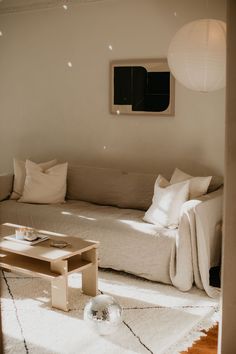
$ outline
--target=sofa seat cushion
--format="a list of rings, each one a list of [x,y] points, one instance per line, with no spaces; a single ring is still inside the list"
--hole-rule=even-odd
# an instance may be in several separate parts
[[[168,230],[159,225],[155,225],[149,224],[143,221],[144,212],[138,210],[128,209],[123,209],[107,206],[100,206],[91,203],[80,201],[69,201],[63,204],[46,205],[28,204],[24,204],[11,200],[7,200],[0,203],[0,223],[7,222],[34,227],[38,229],[46,230],[93,240],[100,242],[99,254],[100,256],[100,267],[111,268],[117,270],[125,271],[152,280],[167,283],[171,283],[169,273],[169,267],[171,256],[175,247],[176,237],[179,230]]]

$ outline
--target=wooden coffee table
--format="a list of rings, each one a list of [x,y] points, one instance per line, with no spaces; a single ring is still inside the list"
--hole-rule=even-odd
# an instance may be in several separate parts
[[[51,232],[38,230],[42,233],[48,235],[50,239],[32,246],[16,242],[3,239],[4,236],[8,236],[14,234],[16,228],[23,226],[11,224],[4,224],[0,226],[0,267],[12,271],[42,278],[51,281],[51,299],[52,307],[65,311],[69,311],[68,296],[68,275],[75,272],[82,272],[82,289],[85,294],[92,296],[96,296],[98,292],[98,256],[97,251],[99,244],[98,242],[88,241],[79,238],[62,235]],[[52,240],[64,240],[71,245],[61,249],[50,246]]]

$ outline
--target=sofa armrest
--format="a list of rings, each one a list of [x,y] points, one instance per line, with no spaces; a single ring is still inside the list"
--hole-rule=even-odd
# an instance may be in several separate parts
[[[13,181],[13,174],[0,174],[0,201],[1,201],[8,198],[10,195],[12,191]]]
[[[198,205],[202,203],[204,203],[209,204],[207,203],[213,204],[211,203],[215,204],[215,202],[221,200],[222,203],[223,191],[223,187],[222,187],[218,189],[217,190],[194,199],[192,199],[184,203],[181,212],[181,218],[185,211],[190,210],[194,208]]]
[[[213,192],[206,195],[201,198],[202,203],[199,204],[196,208],[196,228],[197,232],[202,232],[207,243],[206,245],[210,256],[210,267],[219,265],[221,258],[222,234],[223,203],[223,188]],[[201,246],[199,243],[199,247]]]
[[[216,296],[216,292],[209,286],[209,271],[211,267],[219,265],[221,256],[221,248],[222,236],[221,229],[223,210],[223,188],[219,188],[221,189],[205,195],[197,199],[191,200],[184,204],[181,213],[179,229],[183,228],[185,222],[186,226],[186,219],[188,220],[190,233],[194,281],[199,288],[204,288],[208,295],[214,297]]]
[[[210,255],[210,265],[211,267],[219,265],[221,253],[221,229],[222,221],[223,193],[223,188],[220,188],[219,190],[209,193],[198,198],[193,200],[187,201],[183,206],[181,213],[180,224],[184,213],[189,212],[192,210],[194,211],[196,220],[196,232],[200,232],[200,231],[205,233],[204,237],[207,243],[208,251]]]

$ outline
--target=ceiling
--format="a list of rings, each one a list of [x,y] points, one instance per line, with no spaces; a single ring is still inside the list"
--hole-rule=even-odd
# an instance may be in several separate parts
[[[0,14],[7,13],[21,12],[33,10],[38,10],[46,8],[50,8],[79,3],[89,3],[93,2],[104,1],[105,0],[0,0]]]

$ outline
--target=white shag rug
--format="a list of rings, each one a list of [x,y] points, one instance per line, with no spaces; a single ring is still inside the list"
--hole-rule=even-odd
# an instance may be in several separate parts
[[[171,286],[159,284],[117,272],[107,271],[99,271],[99,290],[103,293],[112,295],[120,304],[123,308],[123,322],[116,332],[108,336],[100,336],[91,329],[83,319],[83,312],[84,306],[90,297],[81,294],[81,274],[74,274],[69,277],[69,299],[71,309],[68,313],[50,308],[50,283],[39,278],[25,277],[10,272],[1,272],[1,304],[5,354],[59,354],[151,354],[174,354],[187,349],[192,343],[203,335],[201,329],[208,329],[217,321],[218,311],[218,301],[210,298],[202,291],[195,288],[187,293],[181,292]]]

